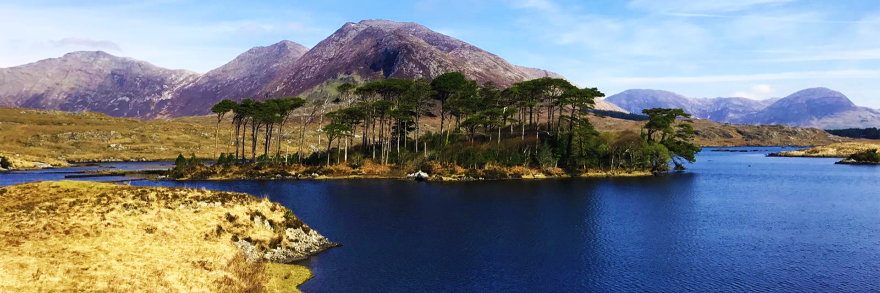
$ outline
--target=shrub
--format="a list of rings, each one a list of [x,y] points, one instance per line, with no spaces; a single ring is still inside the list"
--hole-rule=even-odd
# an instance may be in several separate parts
[[[880,153],[877,152],[877,149],[871,149],[862,152],[856,153],[848,157],[849,160],[854,160],[858,162],[873,163],[880,163]]]
[[[364,156],[362,153],[358,152],[350,152],[349,155],[348,162],[352,168],[359,168],[363,166],[365,162]]]
[[[196,157],[194,153],[191,156],[191,157],[187,163],[188,166],[192,166],[201,165],[201,164],[200,160]]]
[[[542,168],[551,168],[555,167],[557,159],[553,153],[551,147],[545,144],[538,148],[537,160],[539,164],[540,164]]]
[[[0,168],[7,169],[9,169],[11,165],[11,164],[6,157],[0,157]]]
[[[175,168],[178,169],[182,169],[186,167],[187,165],[187,161],[183,155],[181,154],[179,154],[179,155],[175,161]]]
[[[219,166],[226,165],[227,161],[227,158],[225,153],[221,153],[217,160],[216,160],[214,165],[217,166]]]

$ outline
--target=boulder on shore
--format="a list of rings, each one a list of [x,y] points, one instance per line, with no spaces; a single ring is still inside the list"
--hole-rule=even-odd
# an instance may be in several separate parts
[[[427,180],[430,179],[430,175],[422,171],[420,171],[410,174],[407,175],[407,178],[410,178],[419,181]]]

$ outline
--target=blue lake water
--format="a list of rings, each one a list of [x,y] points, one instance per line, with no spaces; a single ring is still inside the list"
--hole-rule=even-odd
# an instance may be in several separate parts
[[[81,164],[66,168],[42,169],[38,170],[16,171],[8,173],[0,173],[0,186],[5,186],[23,183],[38,181],[73,180],[98,181],[115,181],[128,179],[132,178],[117,176],[91,177],[66,179],[65,176],[74,175],[83,175],[90,171],[121,171],[144,170],[166,170],[173,167],[173,162],[113,162],[115,163]]]
[[[297,216],[332,240],[344,244],[303,263],[313,270],[316,276],[301,287],[304,292],[581,292],[596,291],[679,292],[683,291],[842,292],[880,291],[880,167],[833,165],[835,159],[789,158],[768,158],[763,155],[779,148],[756,148],[757,152],[736,153],[704,151],[687,172],[647,178],[528,180],[446,183],[424,183],[396,180],[285,181],[215,181],[193,182],[135,181],[139,185],[192,187],[244,192],[267,197],[292,209]]]

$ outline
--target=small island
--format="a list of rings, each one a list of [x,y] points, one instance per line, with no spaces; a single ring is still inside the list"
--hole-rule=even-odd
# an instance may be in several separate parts
[[[851,155],[845,159],[838,162],[835,164],[863,165],[880,165],[880,153],[877,152],[877,149],[871,149],[860,152]]]

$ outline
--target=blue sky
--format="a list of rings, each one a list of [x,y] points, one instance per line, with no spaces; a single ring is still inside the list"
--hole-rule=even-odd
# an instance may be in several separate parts
[[[310,1],[196,1],[192,0],[86,1],[6,0],[0,4],[0,68],[19,65],[80,50],[103,50],[112,54],[144,60],[160,66],[204,72],[224,64],[251,47],[269,45],[284,39],[312,47],[350,20],[381,19],[416,22],[499,55],[512,63],[556,71],[582,86],[596,86],[609,95],[631,88],[665,89],[693,97],[740,96],[757,99],[783,97],[803,88],[823,86],[843,92],[858,104],[880,109],[880,1],[758,0],[619,0],[578,1],[560,0],[469,0],[378,1],[334,0]]]

